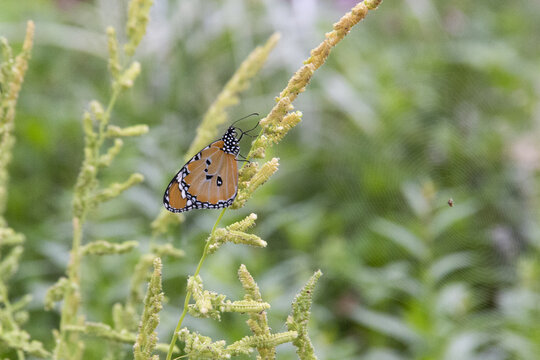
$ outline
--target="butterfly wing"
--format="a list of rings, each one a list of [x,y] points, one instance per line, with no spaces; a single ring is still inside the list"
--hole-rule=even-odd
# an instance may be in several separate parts
[[[238,175],[236,156],[227,152],[223,151],[224,142],[221,139],[211,144],[193,157],[190,161],[188,161],[171,181],[164,195],[164,204],[167,210],[174,212],[182,212],[194,209],[205,208],[220,208],[227,207],[232,204],[237,193]]]
[[[174,212],[179,212],[186,211],[187,201],[188,200],[184,195],[183,197],[181,192],[179,183],[176,181],[177,175],[176,177],[172,180],[167,189],[164,196],[164,204],[167,210]]]

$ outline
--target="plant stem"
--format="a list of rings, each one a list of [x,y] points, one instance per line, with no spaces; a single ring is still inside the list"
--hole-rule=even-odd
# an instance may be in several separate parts
[[[183,311],[173,334],[166,360],[171,360],[174,347],[178,337],[178,332],[180,331],[182,323],[187,313],[188,309],[189,302],[191,298],[191,291],[187,291],[184,303]],[[210,237],[207,241],[197,267],[193,276],[196,277],[199,273],[201,269],[202,265],[208,254],[208,248],[211,243],[216,229],[227,208],[223,208],[213,227],[211,232]]]
[[[105,134],[106,128],[109,122],[112,110],[120,93],[120,86],[113,86],[113,91],[110,100],[103,116],[103,120],[99,124],[98,140],[97,145],[95,148],[95,159],[99,159],[99,153],[100,149],[104,142],[106,137]]]
[[[80,276],[82,256],[80,249],[81,248],[83,233],[83,226],[87,209],[85,208],[80,216],[73,216],[73,236],[72,247],[66,273],[70,284],[66,289],[64,295],[64,303],[62,307],[60,323],[60,335],[54,351],[54,359],[60,359],[68,353],[73,355],[76,352],[79,334],[75,333],[71,333],[65,330],[69,325],[77,325],[77,318],[80,305]],[[104,121],[100,122],[97,146],[93,149],[94,155],[94,160],[99,159],[99,151],[105,139],[106,126],[109,120],[112,110],[120,92],[119,87],[115,87],[105,112],[104,117]],[[79,196],[85,197],[93,190],[89,188],[85,190],[85,194]]]
[[[67,348],[77,342],[77,334],[69,333],[66,330],[66,326],[75,324],[80,301],[79,285],[80,283],[80,258],[81,260],[80,248],[82,236],[82,229],[81,218],[73,217],[73,240],[69,263],[67,267],[67,274],[70,284],[74,285],[66,288],[64,295],[64,304],[62,308],[60,323],[60,337],[54,352],[54,359],[60,359],[68,352]]]

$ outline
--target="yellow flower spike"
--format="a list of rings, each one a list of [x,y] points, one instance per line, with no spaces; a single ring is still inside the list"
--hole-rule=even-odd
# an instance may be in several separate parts
[[[262,159],[266,157],[266,150],[264,147],[260,147],[256,149],[252,152],[251,158],[258,158]]]
[[[254,226],[257,215],[253,213],[251,213],[251,214],[242,220],[238,222],[232,224],[226,227],[228,230],[233,231],[245,231],[253,226]]]
[[[269,350],[281,344],[293,341],[297,337],[297,333],[293,331],[282,332],[282,333],[247,336],[233,343],[229,346],[225,347],[226,343],[222,340],[213,342],[211,338],[200,334],[196,332],[191,332],[186,328],[182,328],[178,333],[178,338],[185,344],[184,349],[184,353],[191,359],[207,359],[220,360],[229,359],[233,356],[248,355],[252,353],[254,348]],[[275,359],[275,352],[273,356],[268,357],[263,356],[257,357],[261,359]],[[267,354],[265,351],[259,354]]]
[[[103,167],[109,167],[112,161],[120,151],[123,145],[123,141],[120,139],[116,138],[114,141],[114,145],[112,146],[108,149],[106,154],[101,155],[98,161],[98,164]]]
[[[117,81],[119,77],[122,68],[120,64],[118,49],[118,43],[115,30],[113,27],[107,27],[107,39],[109,55],[108,67],[113,79],[113,83]]]
[[[151,245],[151,252],[155,254],[160,257],[167,256],[177,259],[184,257],[186,255],[184,250],[183,250],[173,247],[173,245],[169,243],[165,244],[157,245]]]
[[[255,76],[264,64],[269,54],[278,42],[280,35],[275,32],[267,41],[263,46],[256,47],[242,63],[238,69],[225,86],[204,116],[201,123],[197,129],[197,134],[186,154],[186,161],[190,159],[197,151],[205,146],[216,138],[217,134],[217,127],[227,121],[226,109],[229,107],[238,103],[238,95],[249,87],[251,78]]]
[[[95,142],[97,138],[97,135],[94,130],[94,122],[90,113],[86,111],[83,116],[83,129],[85,133],[85,140],[87,143],[90,142]],[[85,148],[85,150],[90,150],[89,148]]]
[[[301,120],[303,115],[301,111],[297,111],[289,114],[283,119],[282,123],[285,128],[289,128],[289,129],[297,125]]]
[[[137,322],[138,315],[135,308],[129,304],[123,304],[118,302],[113,305],[112,312],[112,320],[113,328],[124,332],[136,330],[138,326],[138,320]]]
[[[102,106],[98,101],[94,100],[90,102],[90,107],[91,113],[95,120],[99,122],[103,121],[104,117],[104,110]]]
[[[277,104],[273,108],[267,116],[259,122],[264,131],[265,128],[273,125],[277,125],[286,114],[293,109],[291,100],[287,97],[278,98]],[[287,89],[284,89],[283,92],[287,91]]]
[[[292,305],[292,312],[287,319],[287,326],[289,330],[298,332],[297,338],[293,341],[293,345],[297,348],[297,354],[300,359],[316,359],[313,347],[308,335],[307,325],[311,314],[310,315],[313,291],[318,280],[323,273],[319,270],[313,274],[304,287],[296,297]]]
[[[291,128],[295,126],[301,121],[302,115],[301,111],[298,111],[287,114],[278,125],[267,128],[267,142],[271,142],[275,144],[281,141],[286,134]]]
[[[149,131],[149,127],[144,124],[136,125],[123,128],[113,125],[108,125],[106,135],[108,137],[123,137],[140,136],[145,134]]]
[[[268,133],[273,132],[273,129],[279,126],[286,114],[294,109],[290,100],[287,96],[282,98],[277,98],[277,103],[268,115],[259,122],[262,128],[262,134],[252,143],[252,147],[247,156],[248,159],[255,158],[265,158],[265,151],[272,143],[268,138]]]
[[[251,179],[259,169],[259,164],[256,162],[250,162],[239,170],[239,183],[245,183],[250,181]]]
[[[277,103],[272,109],[268,115],[259,122],[262,128],[262,135],[253,142],[252,147],[247,157],[248,159],[257,158],[264,158],[266,149],[274,143],[280,141],[288,131],[298,123],[299,115],[288,119],[288,126],[284,124],[287,113],[293,110],[292,102],[296,99],[299,94],[304,91],[314,73],[326,60],[332,48],[347,35],[351,28],[364,18],[369,10],[375,9],[383,0],[371,0],[358,3],[351,11],[343,16],[338,22],[334,24],[334,30],[325,35],[325,40],[317,47],[311,51],[310,56],[304,63],[304,64],[292,77],[285,88],[276,99]],[[262,138],[265,134],[267,138]]]
[[[161,260],[158,256],[153,262],[154,270],[149,282],[147,292],[144,301],[144,307],[138,333],[135,344],[133,345],[134,359],[137,360],[145,360],[149,359],[156,346],[158,338],[155,330],[159,322],[159,313],[162,308],[162,304],[164,297],[162,290],[162,265]]]
[[[202,314],[205,314],[213,308],[210,299],[206,296],[204,296],[203,286],[201,277],[199,275],[195,276],[189,276],[187,284],[187,288],[192,294],[199,312]]]
[[[26,33],[22,51],[13,59],[13,53],[6,39],[1,38],[0,75],[0,85],[2,86],[0,94],[0,225],[7,226],[1,217],[4,213],[7,200],[8,166],[12,157],[12,149],[16,138],[12,135],[15,128],[15,121],[16,105],[28,66],[32,48],[34,35],[34,23],[30,20],[27,24]]]
[[[12,50],[6,38],[0,36],[0,51],[1,49],[0,58],[0,83],[3,87],[3,91],[0,94],[0,99],[7,98],[8,93],[6,89],[10,88],[10,81],[13,75],[12,73],[13,63],[14,63],[13,54]],[[4,107],[0,105],[0,119],[5,118],[3,113]]]
[[[120,243],[113,243],[103,240],[97,240],[89,243],[80,248],[83,255],[99,255],[122,254],[128,252],[139,245],[137,241],[128,241]]]
[[[130,67],[121,74],[118,81],[119,84],[122,88],[127,89],[132,87],[136,78],[137,78],[140,73],[141,69],[140,63],[135,61],[130,66]]]
[[[279,166],[278,158],[274,158],[267,162],[253,175],[251,179],[245,181],[238,189],[238,194],[235,200],[231,206],[231,208],[236,209],[241,208],[245,203],[251,196],[256,189],[263,184],[268,180],[270,176],[276,172]]]
[[[279,164],[279,158],[274,158],[264,164],[261,168],[253,177],[250,181],[249,190],[252,193],[260,186],[266,182],[270,177],[272,175],[278,170]]]
[[[55,303],[60,301],[63,299],[66,286],[69,286],[69,280],[65,277],[60,277],[55,284],[50,287],[47,291],[45,295],[44,303],[45,307],[45,310],[49,311],[53,309]]]
[[[231,242],[237,244],[241,244],[253,246],[258,247],[266,247],[267,243],[258,236],[253,234],[249,234],[241,231],[227,231],[226,235],[221,239],[223,243],[226,242]]]
[[[349,12],[342,17],[333,27],[333,31],[326,34],[326,39],[316,48],[312,50],[310,58],[305,63],[314,65],[315,69],[319,68],[326,60],[332,47],[333,47],[346,36],[352,27],[365,18],[369,10],[374,10],[383,0],[367,0],[359,3]]]
[[[152,266],[153,262],[156,257],[156,254],[143,254],[139,259],[135,267],[131,278],[130,285],[131,290],[128,299],[126,303],[127,306],[136,307],[142,302],[144,298],[142,289],[142,285],[147,282],[148,274]]]
[[[236,342],[235,342],[225,349],[235,355],[242,353],[243,355],[250,352],[245,348],[255,348],[264,349],[268,350],[277,346],[284,343],[291,342],[296,339],[298,335],[296,331],[289,331],[280,333],[263,335],[247,336]]]
[[[3,246],[13,246],[22,244],[25,240],[25,236],[22,234],[16,232],[11,228],[4,227],[0,227],[0,244]]]
[[[194,295],[196,302],[195,304],[189,304],[188,309],[188,313],[194,317],[205,318],[211,318],[219,321],[221,318],[221,312],[223,312],[224,306],[226,303],[230,303],[230,301],[225,302],[226,296],[218,293],[205,290],[201,292],[197,289],[193,289],[193,290],[197,291],[197,299]],[[202,282],[201,286],[200,290],[202,290]],[[192,288],[188,289],[192,290]]]
[[[230,242],[237,244],[241,244],[259,247],[266,247],[267,243],[259,237],[253,234],[244,233],[244,231],[253,226],[257,216],[253,213],[242,220],[224,228],[217,229],[211,237],[207,241],[211,242],[208,247],[208,254],[214,253],[223,243]]]
[[[0,268],[2,276],[2,279],[8,279],[12,277],[18,269],[19,263],[20,258],[23,252],[23,246],[17,246],[10,250],[10,252],[3,256],[2,261],[0,264]]]
[[[226,344],[223,340],[212,342],[212,338],[195,333],[191,333],[187,328],[182,328],[178,333],[178,339],[184,342],[184,352],[189,355],[189,359],[223,359],[227,358],[226,353],[223,352]]]
[[[142,174],[136,173],[130,176],[128,180],[122,183],[113,183],[107,188],[97,193],[94,198],[94,202],[95,204],[107,201],[113,198],[119,196],[123,192],[133,186],[143,181],[144,177]]]
[[[228,242],[231,242],[235,244],[241,244],[259,247],[266,247],[266,242],[256,235],[243,232],[254,225],[257,218],[257,214],[251,214],[245,217],[244,219],[230,225],[223,229],[223,228],[216,229],[212,235],[208,239],[208,254],[212,254],[224,244]]]
[[[262,297],[258,285],[243,263],[239,268],[238,273],[238,277],[246,294],[243,299],[247,300],[262,302]],[[271,335],[270,329],[268,325],[267,316],[265,310],[258,313],[252,313],[247,321],[247,324],[255,335],[263,336],[267,336]],[[260,347],[258,351],[262,359],[271,359],[275,358],[275,348],[268,348]]]
[[[258,313],[265,310],[269,309],[271,307],[269,303],[250,300],[241,300],[232,302],[228,299],[223,305],[221,311],[224,312],[252,313]]]
[[[113,328],[107,324],[87,321],[80,325],[67,325],[66,330],[70,332],[76,332],[84,334],[87,336],[91,336],[117,343],[121,343],[132,346],[136,342],[138,341],[138,335],[123,329],[119,331],[117,328]],[[167,352],[167,345],[160,343],[156,343],[155,349],[162,352]],[[157,354],[150,357],[142,357],[146,360],[159,360],[159,358],[156,359]],[[52,358],[49,356],[37,356],[41,358]],[[155,315],[149,319],[155,320],[156,316]],[[132,316],[127,314],[124,316]],[[178,351],[177,347],[174,351]],[[120,309],[117,306],[116,309]],[[121,305],[117,303],[116,305]]]
[[[172,226],[180,224],[184,222],[185,218],[184,214],[178,214],[170,212],[164,209],[163,208],[156,218],[151,222],[152,236],[155,237],[167,233]]]
[[[259,288],[252,276],[249,272],[244,264],[241,264],[238,271],[238,277],[246,293],[245,299],[249,300],[262,301],[262,296],[260,292]]]
[[[92,165],[87,162],[84,162],[78,177],[75,189],[77,196],[74,196],[73,201],[73,210],[75,216],[80,217],[86,212],[87,205],[90,205],[86,194],[85,189],[92,188],[97,184],[96,178],[97,171],[96,167]],[[90,149],[85,149],[85,157],[89,158],[94,155]]]
[[[128,43],[124,45],[124,50],[127,55],[131,57],[134,53],[139,44],[146,32],[146,28],[149,20],[149,14],[153,1],[151,0],[131,0],[128,9],[128,16],[126,28],[126,32],[128,37]]]
[[[287,97],[290,102],[294,101],[299,94],[304,91],[316,68],[312,65],[308,63],[300,68],[293,76],[289,81],[287,87],[280,93],[279,98],[283,98]]]
[[[17,101],[28,66],[28,62],[30,58],[34,38],[35,26],[32,21],[28,21],[27,26],[25,39],[23,44],[23,48],[21,53],[15,57],[14,64],[7,94],[7,102],[8,108],[5,116],[7,119],[14,118],[15,112],[15,105]]]

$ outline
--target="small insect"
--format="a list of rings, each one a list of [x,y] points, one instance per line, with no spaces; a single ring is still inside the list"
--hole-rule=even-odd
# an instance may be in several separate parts
[[[237,158],[240,150],[239,142],[243,135],[252,130],[244,132],[231,125],[220,139],[213,142],[196,154],[181,168],[168,185],[163,197],[163,203],[166,209],[175,213],[183,212],[195,209],[216,209],[228,207],[232,204],[237,194],[238,182],[238,171]],[[237,138],[238,130],[242,134]],[[258,114],[254,113],[249,116]]]
[[[450,198],[447,203],[448,203],[449,206],[452,207],[454,206],[454,200],[451,198]]]

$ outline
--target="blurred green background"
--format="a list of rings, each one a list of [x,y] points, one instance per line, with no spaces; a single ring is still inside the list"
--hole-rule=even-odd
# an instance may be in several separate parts
[[[272,305],[268,315],[272,329],[283,332],[293,297],[316,268],[323,271],[313,306],[310,333],[319,359],[399,360],[404,359],[537,359],[540,355],[540,204],[538,176],[540,161],[540,1],[473,1],[387,0],[341,42],[295,104],[304,114],[303,121],[268,155],[280,157],[280,169],[242,210],[227,212],[224,225],[255,211],[259,219],[254,231],[269,243],[265,250],[228,245],[207,260],[201,274],[207,288],[239,299],[243,294],[235,272],[243,262],[258,281],[264,299]],[[93,213],[85,229],[86,240],[139,241],[141,253],[149,247],[150,223],[160,211],[163,190],[180,166],[201,117],[248,52],[278,30],[283,36],[262,71],[229,114],[231,121],[252,112],[267,114],[287,80],[342,15],[354,5],[353,1],[275,0],[178,1],[155,0],[147,35],[135,56],[144,70],[129,94],[121,98],[111,120],[120,127],[144,122],[152,128],[148,136],[127,140],[125,149],[103,176],[103,183],[120,181],[133,171],[144,173],[146,181]],[[64,273],[71,244],[71,196],[83,153],[82,112],[93,98],[105,102],[110,95],[105,28],[109,25],[124,29],[126,1],[2,0],[0,7],[0,34],[19,47],[28,18],[36,22],[35,46],[19,102],[7,217],[10,226],[27,236],[26,249],[10,293],[14,299],[30,292],[34,297],[26,329],[50,349],[53,341],[51,329],[58,327],[59,313],[43,311],[44,291]],[[164,290],[168,298],[158,329],[160,340],[168,343],[183,304],[186,275],[193,273],[205,240],[219,212],[189,211],[184,224],[166,239],[187,252],[185,260],[164,262]],[[87,258],[83,271],[83,307],[88,320],[111,323],[111,306],[127,296],[130,276],[139,255],[137,251],[123,256]],[[243,315],[225,316],[221,322],[188,318],[185,325],[215,339],[234,341],[249,333]],[[103,356],[103,343],[86,337],[88,360]],[[278,347],[278,359],[296,358],[291,344]]]

